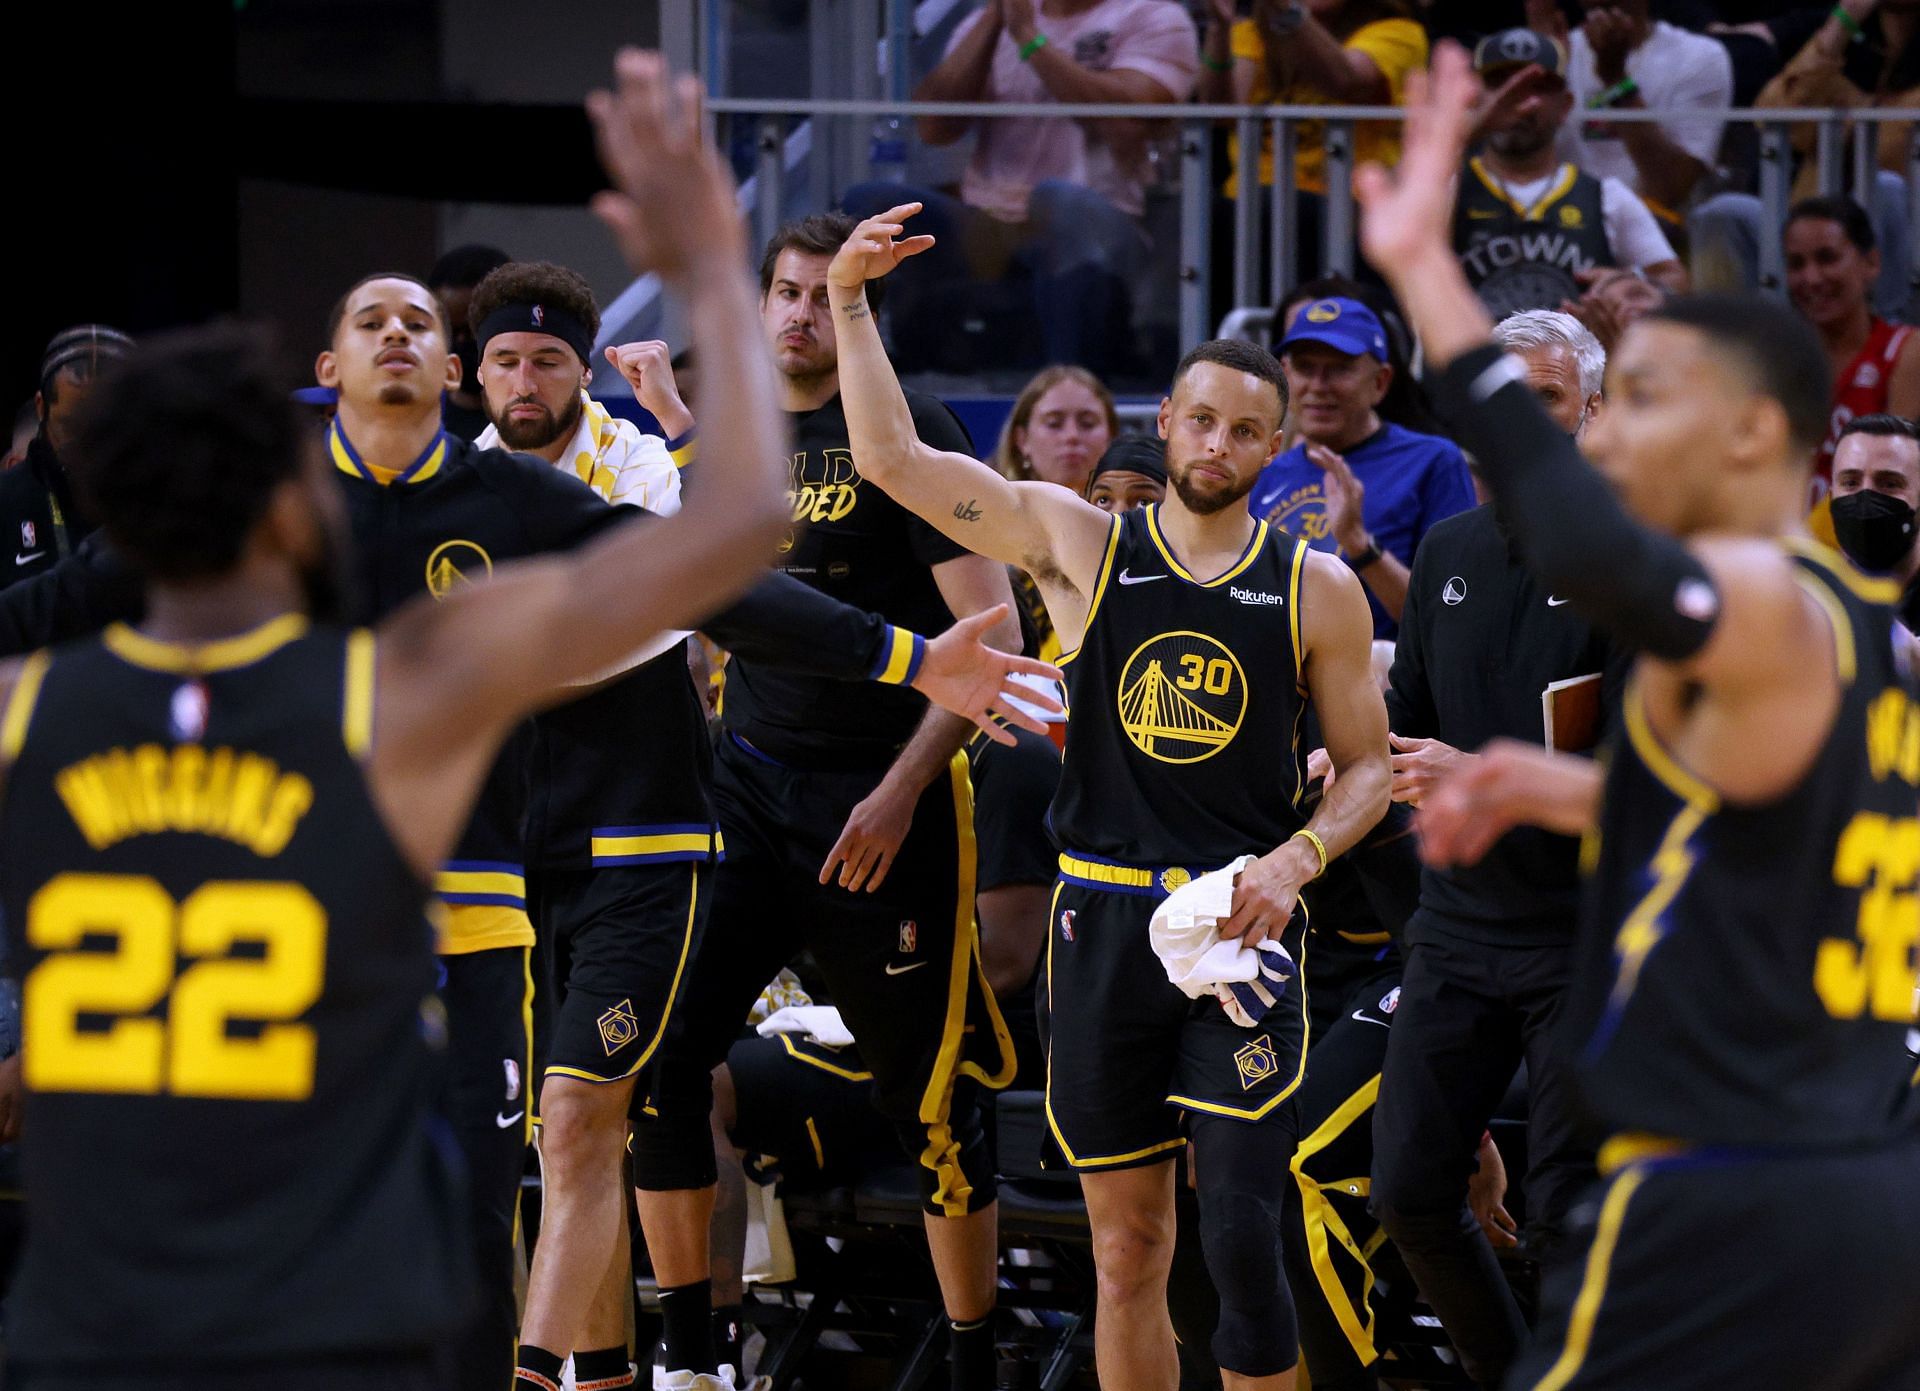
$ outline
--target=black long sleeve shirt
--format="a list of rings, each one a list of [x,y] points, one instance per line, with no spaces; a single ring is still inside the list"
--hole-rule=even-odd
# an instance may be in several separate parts
[[[1544,740],[1543,692],[1551,682],[1603,672],[1603,724],[1613,720],[1627,671],[1626,657],[1563,600],[1543,589],[1522,564],[1489,505],[1444,520],[1427,534],[1412,569],[1387,699],[1391,729],[1404,737],[1434,738],[1470,754],[1497,736],[1538,744]],[[1430,934],[1513,945],[1545,945],[1569,942],[1573,936],[1578,894],[1578,841],[1524,826],[1508,833],[1474,866],[1422,872],[1419,910],[1407,927],[1410,943]]]

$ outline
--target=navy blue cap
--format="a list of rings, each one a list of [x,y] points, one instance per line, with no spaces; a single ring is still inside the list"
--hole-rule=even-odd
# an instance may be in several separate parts
[[[1316,342],[1354,356],[1371,356],[1383,364],[1389,361],[1387,339],[1379,318],[1364,304],[1351,298],[1334,297],[1310,301],[1298,314],[1280,346],[1281,354],[1298,342]]]
[[[294,402],[306,405],[324,408],[337,406],[338,391],[334,388],[315,385],[296,389],[290,394]]]

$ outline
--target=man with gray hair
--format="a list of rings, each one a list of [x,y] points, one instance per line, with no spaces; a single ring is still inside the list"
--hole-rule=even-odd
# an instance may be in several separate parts
[[[1530,1080],[1526,1252],[1536,1257],[1555,1242],[1569,1206],[1593,1167],[1593,1141],[1579,1133],[1566,1073],[1552,1059],[1549,1045],[1570,975],[1578,875],[1576,841],[1530,828],[1510,833],[1471,869],[1422,870],[1420,904],[1405,930],[1405,969],[1375,1110],[1371,1206],[1452,1338],[1470,1375],[1482,1386],[1498,1386],[1526,1331],[1519,1309],[1495,1258],[1489,1236],[1468,1212],[1468,1184],[1489,1120],[1524,1060]],[[1448,769],[1499,735],[1578,752],[1591,749],[1616,706],[1624,663],[1573,608],[1535,583],[1491,504],[1448,518],[1430,531],[1414,561],[1388,694],[1394,799],[1418,805]],[[1577,436],[1599,408],[1605,355],[1592,333],[1566,312],[1530,309],[1497,326],[1494,337],[1518,358],[1553,420]],[[1511,1246],[1514,1238],[1493,1227],[1492,1239]]]

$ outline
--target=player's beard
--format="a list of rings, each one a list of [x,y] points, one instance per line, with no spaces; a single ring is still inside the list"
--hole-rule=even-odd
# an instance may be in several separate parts
[[[1170,481],[1184,508],[1193,515],[1204,516],[1213,515],[1243,501],[1251,491],[1258,475],[1248,478],[1243,485],[1236,482],[1227,484],[1217,491],[1203,491],[1193,483],[1193,469],[1190,464],[1175,470],[1170,469]]]
[[[528,399],[511,400],[494,423],[503,444],[513,450],[538,450],[570,435],[576,429],[584,407],[580,392],[570,393],[568,405],[558,417],[542,406],[543,416],[532,420],[515,420],[510,413],[515,406],[541,403]]]

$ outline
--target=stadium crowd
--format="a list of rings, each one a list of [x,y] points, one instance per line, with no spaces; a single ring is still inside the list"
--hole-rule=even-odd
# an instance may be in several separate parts
[[[1575,1242],[1602,1145],[1555,1039],[1576,965],[1582,842],[1542,828],[1512,830],[1472,863],[1420,865],[1413,825],[1426,799],[1502,739],[1586,757],[1623,732],[1631,650],[1542,582],[1421,368],[1424,346],[1385,276],[1323,269],[1327,130],[1306,122],[1293,141],[1300,280],[1278,286],[1265,342],[1215,341],[1180,363],[1150,360],[1133,307],[1163,256],[1146,227],[1157,166],[1152,122],[924,118],[923,142],[975,141],[956,187],[867,181],[756,247],[760,343],[791,431],[790,524],[772,575],[694,632],[677,630],[519,727],[488,777],[475,818],[438,875],[440,981],[480,1298],[456,1336],[451,1386],[756,1386],[745,1252],[753,1187],[797,1195],[912,1175],[958,1391],[1039,1383],[1012,1354],[999,1265],[1042,1259],[999,1238],[996,1190],[1007,1174],[1086,1174],[1103,1385],[1170,1388],[1157,1350],[1176,1244],[1198,1230],[1214,1300],[1173,1301],[1181,1386],[1281,1386],[1294,1357],[1321,1391],[1416,1386],[1414,1321],[1389,1296],[1417,1291],[1446,1333],[1435,1377],[1498,1388],[1523,1360],[1541,1265]],[[1920,95],[1920,0],[1841,0],[1838,5],[1350,0],[985,0],[914,89],[926,101],[1397,106],[1443,37],[1466,41],[1480,92],[1451,228],[1454,255],[1555,428],[1578,443],[1607,426],[1613,354],[1630,328],[1690,291],[1755,289],[1763,239],[1779,240],[1787,300],[1826,353],[1827,434],[1808,455],[1807,527],[1861,570],[1898,581],[1900,621],[1920,630],[1920,387],[1906,125],[1857,125],[1875,163],[1869,203],[1817,190],[1814,146],[1796,141],[1795,196],[1783,227],[1764,225],[1755,149],[1720,113],[1730,105],[1910,107]],[[1078,1089],[1118,1092],[1144,1022],[1102,1014],[1108,1074],[1053,983],[1093,992],[1084,944],[1104,929],[1088,894],[1125,889],[1159,910],[1212,863],[1140,871],[1060,839],[1062,754],[1083,714],[1037,666],[994,715],[960,692],[983,646],[1063,667],[1093,650],[1093,611],[1059,612],[1066,555],[1010,565],[962,542],[973,501],[930,519],[884,459],[903,438],[1119,515],[1088,601],[1151,578],[1206,589],[1173,558],[1156,510],[1184,486],[1174,394],[1213,371],[1265,382],[1282,415],[1218,448],[1260,454],[1241,508],[1290,545],[1292,576],[1230,591],[1295,613],[1290,661],[1303,693],[1334,668],[1299,632],[1303,574],[1346,584],[1387,721],[1384,763],[1352,759],[1353,718],[1315,684],[1284,749],[1242,754],[1236,777],[1298,782],[1297,806],[1328,809],[1372,786],[1391,804],[1332,856],[1316,834],[1278,974],[1188,992],[1208,1016],[1260,1022],[1291,993],[1306,1024],[1300,1058],[1242,1049],[1226,1090],[1271,1099],[1241,1112],[1149,1051],[1150,1113],[1185,1107],[1186,1130],[1113,1129],[1055,1094],[1070,1051]],[[634,510],[671,518],[703,466],[709,345],[646,340],[594,350],[603,310],[586,279],[538,253],[462,246],[416,275],[377,269],[342,293],[299,407],[339,486],[355,547],[335,597],[362,621],[486,578],[498,562],[574,552]],[[116,327],[82,323],[51,340],[0,478],[0,651],[12,655],[141,618],[146,595],[67,465],[90,404],[137,345]],[[1233,654],[1156,662],[1117,704],[1120,732],[1167,764],[1209,759],[1238,668]],[[1041,354],[996,440],[977,439],[914,374],[971,371],[982,348],[967,320]],[[0,1140],[23,1125],[18,995],[0,1013]],[[847,287],[871,225],[907,208],[899,238],[934,237]],[[1124,423],[1109,383],[1146,374],[1167,399],[1145,430]],[[652,1281],[660,1347],[630,1347],[634,1272]],[[1355,160],[1397,161],[1398,123],[1361,122]],[[1143,1186],[1174,1156],[1198,1214]],[[538,1240],[518,1220],[527,1175],[541,1177]],[[1031,1130],[1011,1123],[1008,1096],[1046,1092]],[[637,420],[595,397],[615,376],[641,407]],[[1143,795],[1119,781],[1090,795],[1115,807]],[[1609,111],[1666,112],[1661,123],[1609,123]],[[888,358],[908,385],[886,396],[875,384]],[[1247,190],[1224,178],[1216,224]],[[869,305],[888,357],[864,347]]]

